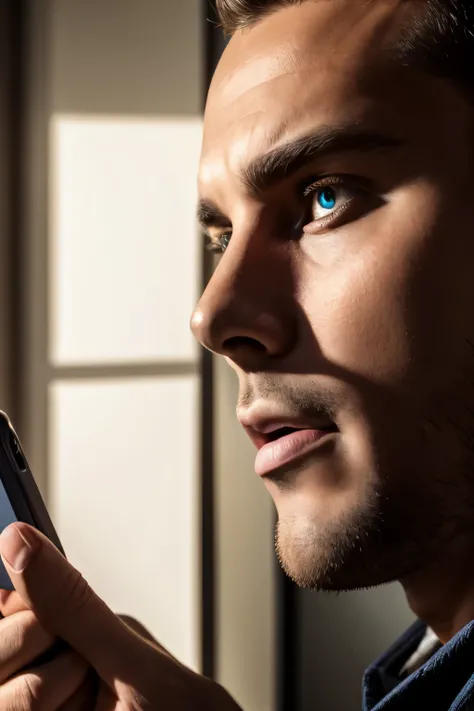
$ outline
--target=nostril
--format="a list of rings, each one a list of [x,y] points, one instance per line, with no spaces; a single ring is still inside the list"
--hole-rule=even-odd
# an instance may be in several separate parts
[[[259,341],[251,337],[241,336],[234,336],[226,339],[223,344],[223,347],[226,353],[233,353],[241,349],[250,349],[259,353],[265,353],[267,350],[265,346]]]

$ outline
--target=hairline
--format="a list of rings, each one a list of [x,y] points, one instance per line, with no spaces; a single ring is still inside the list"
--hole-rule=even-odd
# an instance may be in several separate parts
[[[459,72],[459,62],[448,59],[449,52],[459,40],[459,36],[452,35],[450,24],[452,20],[449,8],[444,0],[425,0],[425,11],[414,15],[405,22],[400,29],[401,36],[388,51],[393,61],[398,62],[403,66],[420,70],[434,77],[444,79],[461,92],[470,102],[474,104],[474,80],[472,87],[470,79]],[[231,37],[238,32],[246,32],[275,13],[285,8],[304,4],[307,0],[275,0],[265,6],[248,12],[241,21],[228,25],[221,21],[220,26],[226,35]],[[444,22],[444,33],[442,27]]]

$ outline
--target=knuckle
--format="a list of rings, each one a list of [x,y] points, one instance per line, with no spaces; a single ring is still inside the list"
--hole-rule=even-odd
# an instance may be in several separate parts
[[[43,690],[44,686],[40,677],[31,673],[26,673],[21,678],[21,682],[19,692],[19,697],[22,699],[18,707],[22,709],[24,708],[30,711],[40,711],[43,699]]]
[[[11,652],[22,649],[26,644],[27,646],[29,640],[31,627],[25,624],[17,624],[10,630],[10,634],[5,641],[9,645]]]
[[[15,633],[17,638],[20,643],[24,643],[32,631],[39,627],[39,623],[35,615],[31,610],[19,612],[15,627]]]
[[[30,611],[23,611],[7,619],[1,631],[0,640],[0,664],[4,663],[12,656],[29,644],[30,639],[40,625],[34,614]]]
[[[92,590],[88,583],[79,571],[71,569],[62,587],[62,614],[67,617],[74,617],[88,606],[94,595]]]

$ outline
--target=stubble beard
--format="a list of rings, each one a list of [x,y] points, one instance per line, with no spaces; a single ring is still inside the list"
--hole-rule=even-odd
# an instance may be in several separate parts
[[[318,518],[307,513],[303,516],[287,515],[279,519],[276,527],[275,540],[276,555],[286,575],[300,587],[327,592],[353,591],[379,586],[406,577],[435,558],[439,547],[458,530],[450,517],[446,517],[442,509],[443,500],[434,492],[425,493],[421,500],[414,491],[398,492],[387,492],[382,485],[373,485],[364,503],[336,521],[322,525]]]

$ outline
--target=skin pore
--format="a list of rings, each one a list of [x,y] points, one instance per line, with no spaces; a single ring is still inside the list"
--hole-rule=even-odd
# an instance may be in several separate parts
[[[445,642],[474,617],[474,431],[474,172],[472,162],[473,109],[457,88],[442,80],[395,62],[390,51],[408,14],[419,11],[421,3],[390,0],[311,0],[278,10],[232,38],[213,79],[206,110],[200,177],[201,217],[216,248],[226,248],[191,321],[196,337],[207,347],[226,357],[240,380],[238,415],[242,420],[260,407],[269,405],[289,418],[327,413],[339,428],[318,451],[263,478],[278,511],[277,552],[285,571],[300,585],[327,590],[357,589],[400,579],[412,608]],[[311,146],[295,155],[310,136]]]

